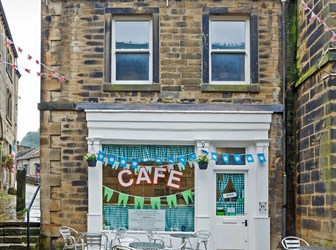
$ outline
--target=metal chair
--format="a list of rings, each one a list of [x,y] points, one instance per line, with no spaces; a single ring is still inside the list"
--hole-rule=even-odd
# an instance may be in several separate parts
[[[84,241],[81,235],[74,229],[70,227],[64,226],[63,226],[59,228],[59,231],[63,238],[65,243],[63,250],[66,249],[76,249],[74,250],[80,249],[84,250]]]
[[[204,230],[200,230],[195,233],[196,237],[197,235],[197,241],[195,249],[191,243],[189,238],[188,241],[188,242],[191,247],[189,249],[189,247],[186,249],[199,250],[200,250],[201,245],[203,244],[205,249],[207,250],[207,246],[208,242],[209,241],[211,237],[211,233],[208,231]]]
[[[107,236],[103,233],[92,233],[88,232],[90,233],[85,233],[84,237],[85,235],[86,249],[89,250],[97,249],[99,250],[103,249],[106,250],[107,248]]]
[[[169,237],[167,237],[160,235],[158,232],[150,230],[145,232],[148,238],[149,242],[159,243],[165,245],[163,246],[172,247],[172,239]],[[166,244],[165,240],[170,242],[168,243],[170,244]]]
[[[298,250],[298,247],[302,246],[301,243],[303,243],[307,246],[309,246],[308,242],[301,238],[300,238],[293,236],[289,236],[284,238],[281,240],[281,243],[284,249],[297,250]]]

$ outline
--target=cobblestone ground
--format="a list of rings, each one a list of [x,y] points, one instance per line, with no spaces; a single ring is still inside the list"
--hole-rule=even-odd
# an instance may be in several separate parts
[[[16,196],[14,195],[13,195],[4,194],[0,195],[0,221],[25,221],[27,220],[27,216],[26,211],[16,211]],[[30,214],[30,221],[33,222],[39,222],[40,220],[40,207],[39,196],[40,198],[39,192],[32,207]],[[31,200],[37,187],[37,186],[32,185],[28,184],[26,186],[26,208],[28,207]]]

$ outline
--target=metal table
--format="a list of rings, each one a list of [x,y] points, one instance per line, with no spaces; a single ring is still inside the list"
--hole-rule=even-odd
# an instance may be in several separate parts
[[[137,249],[164,249],[164,245],[158,243],[148,242],[133,242],[128,245],[131,247]]]
[[[181,243],[182,245],[185,241],[185,239],[190,238],[196,238],[197,236],[193,233],[173,233],[169,235],[172,237],[181,238]]]

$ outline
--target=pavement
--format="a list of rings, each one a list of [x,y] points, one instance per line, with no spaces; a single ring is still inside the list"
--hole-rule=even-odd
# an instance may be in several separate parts
[[[27,221],[27,211],[16,211],[16,195],[11,195],[3,194],[5,195],[0,195],[0,222],[20,222]],[[40,222],[40,191],[39,191],[33,204],[31,208],[30,215],[30,222]],[[27,209],[29,205],[38,186],[33,185],[29,184],[26,184],[26,207]]]

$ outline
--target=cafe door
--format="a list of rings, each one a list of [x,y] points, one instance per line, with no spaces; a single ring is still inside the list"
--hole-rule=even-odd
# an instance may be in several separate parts
[[[248,229],[249,223],[247,218],[246,189],[247,172],[216,172],[216,199],[215,232],[215,240],[216,250],[248,250]]]

